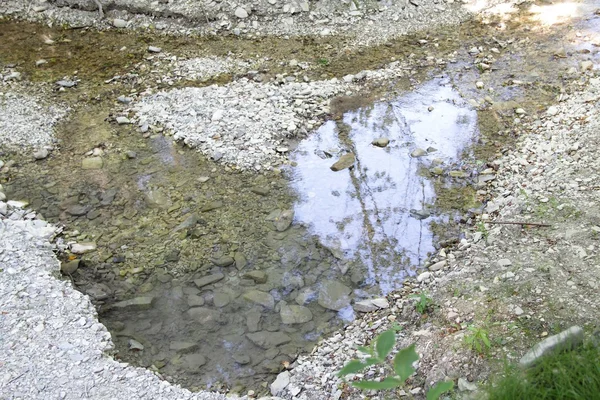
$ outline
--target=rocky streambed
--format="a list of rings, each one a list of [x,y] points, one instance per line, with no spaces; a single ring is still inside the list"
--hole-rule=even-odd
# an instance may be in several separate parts
[[[379,49],[377,63],[367,64],[368,54],[355,54],[364,72],[341,57],[338,65],[312,58],[311,50],[328,48],[326,43],[307,47],[297,59],[289,60],[284,46],[274,48],[280,59],[236,62],[218,59],[225,66],[199,80],[181,80],[191,64],[192,43],[162,41],[160,47],[123,35],[93,38],[101,49],[78,59],[79,40],[93,32],[61,32],[26,24],[32,30],[24,49],[3,61],[3,83],[10,92],[23,93],[32,87],[23,77],[40,82],[37,88],[46,99],[71,106],[70,115],[55,128],[58,145],[50,140],[27,152],[4,150],[0,172],[5,195],[23,201],[49,221],[64,225],[62,270],[97,306],[101,321],[111,330],[119,358],[151,369],[170,380],[192,388],[259,392],[302,353],[310,352],[317,340],[364,313],[389,306],[382,296],[402,287],[405,279],[432,263],[431,254],[459,238],[458,225],[481,213],[487,194],[476,190],[495,178],[494,165],[485,160],[516,137],[513,128],[560,93],[566,79],[577,78],[579,71],[593,67],[585,47],[556,46],[555,38],[571,34],[567,26],[552,30],[530,20],[536,15],[522,10],[513,21],[491,15],[489,23],[474,22],[452,32],[441,30],[393,42]],[[13,33],[20,23],[2,22],[0,28]],[[419,276],[420,281],[432,280],[435,269]],[[4,102],[5,113],[22,106]],[[532,41],[531,25],[539,30]],[[79,70],[65,72],[65,65]]]

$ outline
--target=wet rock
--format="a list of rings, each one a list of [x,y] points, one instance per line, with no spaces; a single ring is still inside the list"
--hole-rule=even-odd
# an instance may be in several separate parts
[[[383,137],[373,140],[372,143],[373,145],[379,147],[383,147],[381,148],[388,146],[388,145],[390,141],[388,138]]]
[[[192,320],[200,324],[205,328],[211,330],[218,324],[219,320],[219,316],[220,312],[216,310],[209,309],[205,307],[195,307],[186,311],[187,316]]]
[[[223,257],[215,258],[211,258],[210,261],[215,265],[219,267],[226,267],[232,265],[234,262],[234,258],[230,256],[221,256]]]
[[[83,242],[81,243],[76,243],[71,245],[71,252],[74,254],[83,254],[96,250],[96,244],[92,242]]]
[[[280,215],[275,219],[274,224],[277,231],[282,232],[288,229],[292,223],[293,221],[294,215],[294,211],[292,210],[283,210]]]
[[[71,260],[73,261],[63,262],[61,264],[61,272],[68,275],[72,274],[78,269],[80,264],[80,260]]]
[[[179,260],[180,256],[180,251],[176,249],[173,249],[166,254],[165,259],[166,262],[176,262]]]
[[[35,160],[42,160],[48,157],[49,153],[50,152],[46,149],[41,149],[33,153],[33,156]]]
[[[229,295],[227,293],[221,292],[215,292],[213,298],[213,303],[215,307],[220,308],[224,307],[229,304],[231,300]]]
[[[260,322],[261,318],[261,313],[257,311],[251,311],[247,313],[246,314],[246,323],[247,327],[250,332],[254,332],[258,331],[258,326]]]
[[[114,19],[112,22],[113,26],[117,28],[125,28],[127,25],[127,21],[126,21],[122,19]]]
[[[247,265],[247,261],[244,255],[240,252],[236,252],[234,255],[234,258],[235,266],[238,271],[242,269]]]
[[[331,281],[324,281],[321,286],[319,291],[318,302],[322,307],[333,310],[338,311],[350,305],[350,297],[351,289],[338,281],[329,280]]]
[[[424,156],[427,154],[426,150],[420,148],[416,148],[418,149],[413,150],[410,155],[411,157],[416,158]]]
[[[218,209],[223,207],[223,202],[221,201],[212,201],[203,206],[200,211],[203,212],[208,212],[213,210]]]
[[[129,339],[129,349],[132,350],[140,351],[144,350],[144,346],[139,342],[134,339]]]
[[[194,351],[199,347],[196,343],[192,342],[178,341],[170,342],[169,349],[178,353],[188,353]]]
[[[272,295],[268,293],[256,290],[251,290],[243,295],[243,298],[248,301],[258,304],[266,308],[271,309],[275,308],[275,301]]]
[[[246,337],[256,345],[264,349],[268,349],[272,348],[288,343],[292,340],[290,336],[282,332],[258,331],[260,332],[250,333],[246,334]]]
[[[265,272],[257,270],[253,271],[251,271],[244,274],[243,277],[246,278],[252,279],[255,283],[259,284],[263,284],[267,282],[267,276]]]
[[[263,196],[267,196],[269,193],[270,189],[267,187],[254,187],[249,190],[254,193]]]
[[[537,344],[520,359],[519,366],[526,368],[533,366],[544,356],[557,351],[561,351],[574,348],[580,345],[584,339],[584,334],[583,329],[578,326],[573,326],[568,329],[558,334],[549,337]]]
[[[352,153],[348,153],[344,155],[339,159],[339,160],[330,167],[331,170],[336,172],[344,169],[353,167],[353,166],[355,162],[355,155]]]
[[[241,365],[245,365],[250,363],[251,359],[248,355],[241,353],[234,353],[233,356],[234,361],[239,364]]]
[[[278,395],[289,385],[290,381],[290,372],[288,371],[284,371],[279,374],[276,379],[270,386],[270,391],[273,396],[277,396]]]
[[[311,321],[313,317],[312,312],[307,307],[296,305],[282,305],[280,312],[280,316],[284,324],[290,324],[305,323]]]
[[[156,298],[147,296],[149,297],[138,297],[123,301],[118,302],[113,304],[112,308],[116,309],[120,309],[126,311],[134,311],[147,310],[153,307],[153,304]]]
[[[221,273],[218,273],[214,274],[208,275],[198,279],[195,279],[194,282],[198,288],[202,288],[203,287],[219,281],[223,279],[225,275]]]
[[[426,210],[419,210],[411,209],[410,212],[411,217],[420,220],[426,219],[430,217],[430,212]]]
[[[67,208],[66,212],[71,215],[74,216],[81,216],[87,214],[87,213],[89,209],[87,206],[79,205],[72,205]]]
[[[183,356],[182,359],[183,362],[186,366],[189,371],[195,371],[199,370],[202,366],[206,364],[207,361],[205,357],[201,354],[191,354]]]
[[[91,157],[89,158],[85,158],[82,162],[82,169],[86,170],[90,170],[101,169],[103,166],[103,162],[102,158],[98,157]]]
[[[113,188],[111,188],[103,193],[101,197],[101,205],[104,206],[110,205],[113,202],[117,192],[117,189]]]
[[[188,295],[187,300],[187,302],[188,306],[192,307],[203,306],[205,303],[205,301],[203,297],[196,295]]]

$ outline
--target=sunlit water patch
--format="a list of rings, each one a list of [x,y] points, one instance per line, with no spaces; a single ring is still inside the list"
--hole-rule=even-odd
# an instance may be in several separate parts
[[[338,258],[348,263],[361,265],[368,275],[366,285],[378,287],[381,293],[387,293],[401,285],[406,274],[414,271],[434,248],[430,223],[443,217],[433,215],[430,207],[436,199],[432,181],[419,172],[423,169],[457,162],[461,154],[477,135],[477,115],[448,84],[434,79],[413,92],[391,102],[376,103],[373,107],[347,113],[342,124],[330,121],[299,145],[293,157],[297,164],[292,185],[300,196],[294,207],[296,220],[306,225]],[[357,158],[352,168],[335,172],[329,168],[341,155],[352,152]],[[372,143],[380,139],[388,139],[390,144],[382,148]]]

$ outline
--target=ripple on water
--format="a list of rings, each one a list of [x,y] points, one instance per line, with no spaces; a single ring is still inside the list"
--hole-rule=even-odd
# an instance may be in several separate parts
[[[431,222],[442,218],[437,216],[421,219],[411,216],[411,210],[424,210],[435,201],[433,182],[419,174],[420,168],[429,168],[440,161],[446,164],[458,161],[465,148],[472,143],[478,133],[476,113],[447,82],[432,80],[410,93],[390,102],[379,102],[368,108],[344,114],[343,123],[349,128],[347,135],[334,121],[329,121],[310,137],[300,143],[292,157],[298,166],[294,169],[292,185],[300,197],[295,206],[295,219],[309,227],[310,231],[319,236],[322,243],[340,257],[363,263],[368,273],[368,283],[377,286],[385,294],[400,286],[410,266],[419,266],[427,254],[433,250]],[[355,168],[334,172],[329,168],[346,149],[356,155]],[[382,149],[371,144],[376,138],[387,137],[391,143]],[[411,152],[418,148],[429,150],[424,157],[411,157]]]

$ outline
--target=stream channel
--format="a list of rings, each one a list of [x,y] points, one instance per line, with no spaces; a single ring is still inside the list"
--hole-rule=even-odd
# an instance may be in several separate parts
[[[197,55],[193,43],[184,39],[117,33],[52,29],[22,22],[1,21],[1,66],[21,63],[29,80],[51,84],[67,71],[77,69],[82,80],[77,91],[53,92],[56,100],[72,106],[70,117],[55,129],[60,146],[46,160],[34,161],[30,157],[8,152],[2,158],[11,162],[0,172],[0,179],[10,199],[24,199],[47,220],[64,226],[64,242],[95,242],[97,250],[81,255],[62,254],[63,263],[76,267],[67,277],[98,306],[100,320],[110,329],[120,359],[155,370],[168,379],[193,389],[265,391],[266,384],[301,353],[310,351],[319,339],[358,316],[361,300],[380,297],[403,285],[407,276],[416,276],[442,241],[459,239],[460,223],[481,210],[486,198],[476,189],[494,178],[491,162],[500,150],[515,139],[521,108],[533,116],[557,99],[566,83],[578,80],[564,72],[591,57],[597,61],[597,15],[588,7],[574,20],[570,14],[546,26],[539,12],[550,4],[451,28],[414,35],[374,48],[335,58],[335,41],[303,45],[301,41],[246,43],[238,38],[203,47],[217,56],[223,47],[244,55],[248,48],[284,59],[293,56],[314,62],[316,53],[329,52],[336,62],[315,69],[313,76],[338,77],[413,54],[412,73],[369,89],[373,94],[335,118],[324,116],[322,125],[305,138],[290,139],[290,162],[274,170],[260,173],[243,172],[218,164],[175,142],[160,127],[143,136],[136,127],[108,123],[118,94],[146,88],[140,81],[107,87],[103,81],[144,61],[143,49],[122,58],[113,50],[123,45],[138,49],[150,41],[181,57]],[[27,70],[40,55],[39,35],[66,38],[52,50],[56,58],[48,67]],[[353,168],[334,172],[329,167],[348,151],[357,157]],[[90,150],[103,159],[101,169],[82,169],[82,161]],[[223,75],[214,81],[185,83],[202,86],[236,78]],[[382,137],[390,142],[383,147],[371,144]],[[477,89],[474,82],[481,81],[492,91]],[[282,72],[274,61],[272,74]]]

